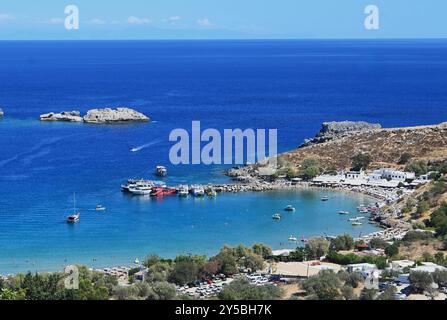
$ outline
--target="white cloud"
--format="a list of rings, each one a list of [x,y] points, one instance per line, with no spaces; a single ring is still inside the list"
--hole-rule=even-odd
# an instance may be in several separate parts
[[[217,26],[211,22],[208,18],[197,19],[197,23],[200,27],[207,28],[212,28]]]
[[[103,25],[107,23],[108,22],[104,20],[99,18],[95,18],[93,19],[92,19],[88,21],[87,22],[87,23],[95,25]]]
[[[5,13],[1,13],[0,11],[0,22],[4,22],[14,20],[14,17],[12,15]]]
[[[127,22],[128,24],[132,24],[139,25],[147,24],[151,23],[151,20],[146,18],[139,18],[135,16],[130,16],[129,18],[128,16]]]
[[[64,19],[60,18],[50,18],[49,20],[45,21],[45,23],[52,24],[62,24],[64,23]]]
[[[172,16],[168,18],[168,21],[171,23],[175,23],[180,20],[181,20],[181,17],[179,16]]]

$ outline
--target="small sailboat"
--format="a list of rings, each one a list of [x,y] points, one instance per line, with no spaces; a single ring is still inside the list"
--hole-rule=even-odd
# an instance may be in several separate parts
[[[67,218],[67,222],[70,223],[74,223],[79,221],[80,219],[80,213],[78,212],[76,212],[76,198],[74,193],[74,201],[73,210],[73,214],[69,215]]]
[[[294,236],[292,234],[289,238],[289,241],[296,242],[299,240]]]
[[[281,215],[277,213],[275,214],[273,214],[272,219],[275,220],[280,220],[281,219]]]
[[[301,238],[301,242],[307,242],[308,241],[303,235]]]
[[[283,209],[286,211],[290,212],[294,212],[296,210],[292,205],[288,205]]]

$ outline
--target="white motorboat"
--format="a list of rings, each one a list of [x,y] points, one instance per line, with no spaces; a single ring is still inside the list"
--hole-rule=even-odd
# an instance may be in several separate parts
[[[297,237],[296,237],[292,235],[289,237],[289,241],[296,242],[298,241]]]
[[[97,211],[105,211],[106,209],[107,208],[101,205],[97,205],[95,209]]]
[[[291,205],[287,205],[284,209],[285,211],[292,212],[296,211],[296,209]]]
[[[356,222],[352,222],[351,225],[354,226],[361,226],[362,224],[362,222],[358,221],[354,221]]]
[[[341,215],[346,215],[351,213],[348,211],[339,211],[338,213]]]
[[[178,189],[178,195],[181,197],[185,197],[189,195],[189,187],[186,185],[180,185]]]
[[[128,191],[135,195],[150,195],[153,189],[153,186],[134,186],[136,187],[130,187]]]
[[[206,194],[205,193],[203,186],[199,185],[193,185],[191,189],[192,189],[192,192],[193,196],[198,197],[202,197]]]
[[[167,175],[167,168],[163,166],[156,166],[156,174],[159,176],[163,177]]]
[[[273,214],[272,219],[276,220],[280,220],[281,219],[281,215],[277,213],[275,214]]]

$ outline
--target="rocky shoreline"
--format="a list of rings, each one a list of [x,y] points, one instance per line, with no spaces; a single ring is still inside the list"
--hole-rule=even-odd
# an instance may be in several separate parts
[[[88,111],[86,115],[82,116],[79,111],[66,111],[58,113],[53,112],[45,114],[40,115],[40,121],[51,121],[74,122],[82,123],[101,124],[119,123],[138,122],[149,122],[150,118],[143,114],[135,110],[128,108],[122,107],[124,108],[110,109],[112,108],[98,109],[93,109]]]

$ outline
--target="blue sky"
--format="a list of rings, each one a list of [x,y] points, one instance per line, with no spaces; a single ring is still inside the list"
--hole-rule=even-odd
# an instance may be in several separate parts
[[[6,40],[17,39],[225,39],[298,38],[447,38],[447,1],[443,0],[308,0],[137,0],[116,1],[96,0],[74,0],[70,1],[58,0],[0,0],[0,39]],[[65,6],[71,4],[77,5],[80,11],[80,29],[68,31],[64,28]],[[380,10],[380,30],[368,30],[364,29],[365,7],[370,4],[377,5]]]

